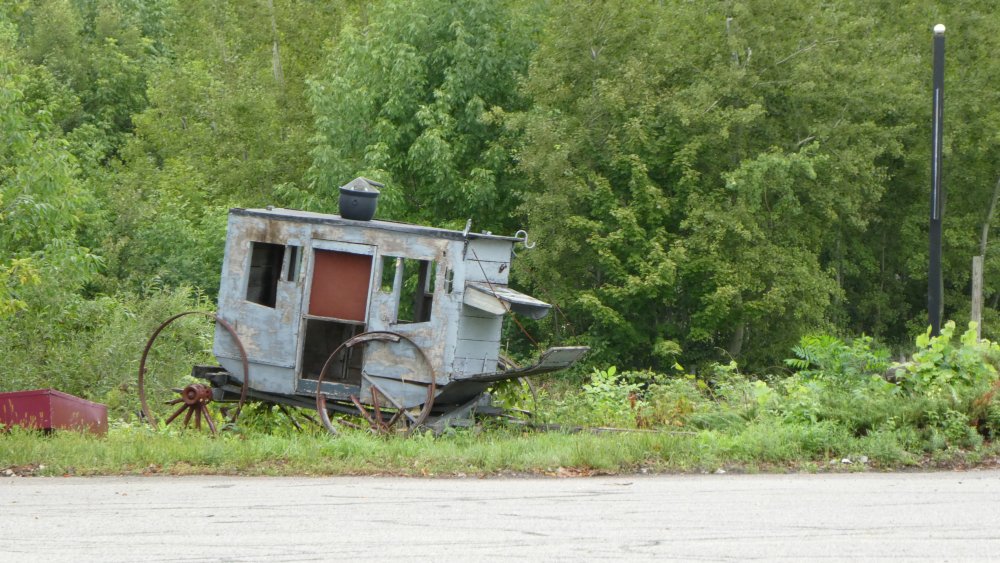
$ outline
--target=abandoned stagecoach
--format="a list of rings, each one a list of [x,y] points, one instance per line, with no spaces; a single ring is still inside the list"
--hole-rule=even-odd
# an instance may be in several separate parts
[[[220,366],[195,366],[193,375],[209,384],[188,384],[169,402],[177,407],[166,421],[202,422],[215,429],[206,405],[211,401],[237,401],[234,417],[248,398],[283,405],[316,408],[328,429],[335,432],[328,415],[331,411],[363,416],[374,429],[406,428],[466,419],[483,401],[484,391],[497,382],[566,368],[585,354],[587,347],[550,347],[531,367],[517,368],[505,363],[500,355],[502,319],[509,312],[535,319],[547,315],[550,305],[507,287],[514,246],[528,242],[523,230],[513,237],[436,228],[370,219],[375,201],[365,201],[379,184],[360,178],[341,189],[341,216],[282,209],[232,209],[229,214],[213,351]],[[148,352],[162,330],[183,313],[165,321],[149,339],[140,364],[139,389],[144,415],[155,423],[145,379]],[[353,216],[359,204],[371,208]]]

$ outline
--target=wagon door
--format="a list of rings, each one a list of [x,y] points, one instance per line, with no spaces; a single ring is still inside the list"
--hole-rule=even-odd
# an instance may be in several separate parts
[[[441,363],[440,355],[449,327],[443,316],[441,304],[437,302],[445,286],[444,271],[446,266],[430,247],[421,254],[415,244],[404,253],[387,252],[380,255],[377,271],[379,275],[372,298],[373,305],[368,330],[392,332],[401,338],[396,342],[371,342],[366,349],[365,373],[361,390],[361,400],[369,400],[372,385],[394,405],[410,407],[427,401],[427,386],[431,383],[433,374],[444,384],[443,374],[434,373]]]
[[[371,288],[374,246],[334,241],[313,241],[306,298],[303,302],[299,360],[297,371],[300,380],[317,380],[324,364],[335,349],[348,339],[365,331]],[[341,355],[330,368],[325,379],[331,382],[358,385],[361,381],[363,347],[356,347]]]

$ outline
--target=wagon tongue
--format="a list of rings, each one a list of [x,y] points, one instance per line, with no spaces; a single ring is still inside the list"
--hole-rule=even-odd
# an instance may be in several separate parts
[[[462,379],[462,381],[471,381],[486,382],[499,381],[554,372],[568,368],[585,355],[591,349],[586,346],[574,346],[570,347],[552,347],[545,351],[534,365],[500,372],[476,375]]]

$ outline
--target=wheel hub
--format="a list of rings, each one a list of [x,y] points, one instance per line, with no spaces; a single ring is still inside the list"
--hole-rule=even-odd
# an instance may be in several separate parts
[[[200,404],[206,404],[212,400],[212,392],[210,387],[202,384],[190,384],[181,391],[181,397],[184,403],[189,406],[196,406]]]

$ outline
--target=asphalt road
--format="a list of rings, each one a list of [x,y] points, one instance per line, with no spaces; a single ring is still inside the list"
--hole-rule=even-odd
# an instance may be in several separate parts
[[[555,479],[247,478],[218,477],[0,478],[0,561],[287,561],[401,559],[409,561],[550,560],[887,560],[979,561],[1000,560],[1000,471],[892,474],[644,476]]]

